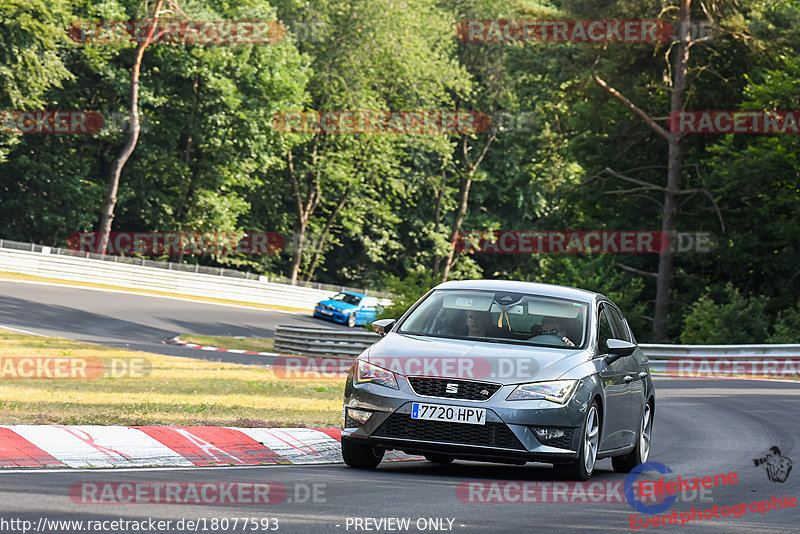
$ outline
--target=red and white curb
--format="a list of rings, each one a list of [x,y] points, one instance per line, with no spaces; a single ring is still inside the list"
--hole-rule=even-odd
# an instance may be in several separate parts
[[[342,463],[339,429],[273,428],[245,428],[202,426],[72,426],[50,425],[0,425],[0,467],[64,467],[68,468],[241,466],[280,464],[321,464]],[[417,459],[401,453],[393,452],[386,455],[387,460]]]
[[[284,354],[269,352],[262,352],[239,349],[226,349],[213,346],[205,346],[180,340],[178,336],[177,336],[163,340],[163,344],[167,344],[181,346],[188,348],[217,352],[224,352],[238,354],[260,355],[267,356],[287,356]]]

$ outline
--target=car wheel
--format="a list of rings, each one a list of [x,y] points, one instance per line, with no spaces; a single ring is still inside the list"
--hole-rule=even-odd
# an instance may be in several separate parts
[[[600,418],[597,403],[593,401],[587,413],[583,427],[579,449],[579,456],[577,460],[573,462],[564,464],[555,464],[554,467],[558,476],[568,480],[574,480],[583,481],[588,480],[591,476],[596,462],[599,445],[600,429]]]
[[[366,468],[373,469],[379,465],[384,455],[384,449],[368,444],[355,443],[348,439],[342,439],[341,444],[341,450],[344,461],[348,466],[356,468]]]
[[[354,327],[356,323],[356,320],[355,313],[351,313],[348,317],[346,323],[348,327]]]
[[[448,464],[453,462],[455,458],[442,454],[428,454],[424,456],[426,460],[432,463],[441,464]]]
[[[647,462],[649,454],[653,422],[653,413],[651,404],[647,402],[640,422],[636,445],[633,451],[627,455],[612,458],[612,463],[613,469],[617,472],[629,472],[638,465]]]

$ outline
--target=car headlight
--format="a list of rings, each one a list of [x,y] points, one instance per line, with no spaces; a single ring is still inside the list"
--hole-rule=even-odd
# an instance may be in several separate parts
[[[528,400],[545,399],[562,404],[566,402],[578,381],[576,380],[558,380],[532,383],[519,385],[515,389],[507,398],[507,400]]]
[[[393,372],[369,363],[363,360],[358,360],[354,381],[357,384],[370,382],[395,389],[399,389],[395,375]]]

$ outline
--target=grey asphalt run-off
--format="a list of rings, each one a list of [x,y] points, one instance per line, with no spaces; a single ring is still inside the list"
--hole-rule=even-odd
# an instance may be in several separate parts
[[[266,356],[213,352],[165,344],[161,341],[181,333],[218,336],[273,337],[277,325],[288,325],[347,330],[346,326],[312,318],[310,312],[285,312],[126,292],[108,291],[89,288],[0,280],[0,324],[44,335],[60,337],[153,353],[243,364],[269,364],[274,358]]]

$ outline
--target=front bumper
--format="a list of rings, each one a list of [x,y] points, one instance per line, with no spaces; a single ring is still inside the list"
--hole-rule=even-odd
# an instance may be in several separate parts
[[[316,307],[314,311],[314,317],[325,319],[341,323],[346,323],[348,316],[349,318],[350,313],[344,313],[337,310],[327,309],[324,311],[330,312],[330,315],[323,313],[319,307]]]
[[[505,401],[516,385],[504,385],[487,401],[477,401],[421,396],[416,394],[405,377],[398,375],[398,390],[370,383],[355,385],[350,378],[346,384],[344,401],[342,439],[361,440],[392,450],[399,450],[412,454],[439,453],[461,459],[521,463],[532,461],[559,463],[572,461],[577,458],[582,425],[589,398],[588,389],[579,384],[569,401],[563,405],[545,400]],[[486,425],[478,425],[410,419],[411,406],[413,402],[486,409]],[[565,436],[546,442],[538,440],[531,427],[547,427],[565,430]],[[374,412],[363,425],[346,416],[346,407]]]

